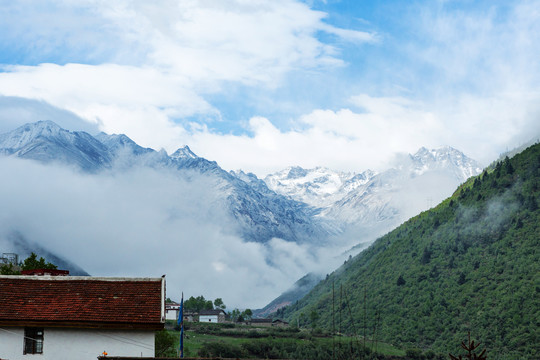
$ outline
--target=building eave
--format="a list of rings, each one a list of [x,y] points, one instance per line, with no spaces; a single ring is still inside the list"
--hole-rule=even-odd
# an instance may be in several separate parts
[[[67,321],[39,321],[31,320],[27,321],[23,320],[0,320],[0,326],[5,327],[43,327],[54,328],[87,329],[134,330],[150,330],[155,331],[164,329],[164,323],[119,323],[113,322],[109,323],[105,322],[89,322]]]

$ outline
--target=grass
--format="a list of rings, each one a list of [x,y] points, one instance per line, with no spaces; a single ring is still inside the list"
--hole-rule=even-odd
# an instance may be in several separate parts
[[[359,338],[355,338],[347,336],[340,337],[336,337],[334,340],[330,337],[318,338],[314,338],[314,340],[329,347],[335,346],[350,347],[352,342],[353,347],[363,346],[363,341]],[[371,340],[367,339],[365,346],[370,349],[380,354],[385,355],[403,356],[406,354],[405,350],[399,349],[390,344],[378,342],[374,345]]]
[[[229,345],[240,346],[247,343],[256,344],[263,344],[272,341],[278,341],[283,344],[291,346],[309,343],[329,349],[337,348],[349,349],[352,343],[353,348],[364,345],[361,339],[346,336],[336,337],[333,340],[331,336],[313,336],[311,332],[307,330],[282,329],[278,330],[271,328],[257,328],[241,326],[233,328],[207,327],[197,328],[185,331],[184,344],[184,352],[185,356],[197,356],[199,350],[210,343],[223,343]],[[377,342],[376,346],[370,341],[366,341],[366,347],[374,350],[378,353],[384,355],[403,356],[406,354],[404,350],[396,348],[390,344]],[[179,345],[179,331],[170,330],[178,339],[176,344]],[[254,332],[257,332],[257,337],[254,337]]]
[[[228,344],[240,345],[252,339],[232,337],[228,336],[223,336],[206,334],[202,334],[196,333],[192,331],[186,331],[184,341],[184,348],[185,354],[191,356],[195,356],[198,352],[206,343],[217,342],[224,342]]]

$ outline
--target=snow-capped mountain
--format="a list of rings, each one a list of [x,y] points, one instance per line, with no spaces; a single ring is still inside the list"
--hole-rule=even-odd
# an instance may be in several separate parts
[[[21,196],[9,197],[10,190],[2,194],[8,203],[20,205],[14,217],[11,210],[1,212],[0,240],[5,246],[22,251],[14,239],[22,237],[2,234],[8,231],[20,231],[30,248],[46,252],[53,238],[57,249],[76,238],[79,246],[103,237],[108,241],[102,248],[109,250],[108,243],[123,250],[130,247],[132,238],[139,238],[139,245],[148,251],[173,248],[185,255],[183,260],[193,267],[202,261],[214,270],[213,275],[232,274],[240,269],[252,281],[275,279],[277,275],[281,281],[291,281],[310,271],[325,261],[335,261],[344,248],[361,243],[366,245],[399,223],[445,198],[469,176],[480,172],[479,165],[458,151],[448,147],[434,150],[420,149],[416,154],[399,157],[392,168],[379,173],[369,170],[357,173],[345,173],[319,167],[313,169],[289,168],[261,179],[251,173],[225,171],[217,163],[198,156],[186,145],[170,155],[165,152],[142,147],[124,135],[98,134],[94,136],[84,132],[67,131],[49,120],[26,125],[0,136],[0,155],[64,165],[70,168],[31,165],[26,177],[36,179],[35,173],[49,175],[48,186],[28,186],[23,176],[17,177],[17,171],[27,166],[25,162],[6,159],[4,165],[17,169],[4,176],[4,189],[12,189],[15,183]],[[43,195],[58,177],[61,189]],[[91,228],[79,231],[79,224],[87,224],[88,210],[92,216]],[[19,200],[31,188],[29,206]],[[72,178],[77,182],[64,193],[63,182],[69,183]],[[140,224],[135,233],[132,229],[138,220]],[[85,195],[86,187],[94,190]],[[40,211],[33,211],[36,203]],[[289,275],[292,268],[296,275]]]
[[[171,158],[178,159],[195,159],[199,157],[193,153],[190,148],[187,145],[182,148],[177,149],[171,156]]]
[[[436,204],[451,194],[457,186],[468,178],[481,172],[479,164],[451,146],[437,149],[429,150],[422,148],[413,155],[399,156],[395,162],[393,167],[380,173],[367,170],[359,174],[342,173],[323,168],[305,169],[298,167],[289,168],[267,176],[264,180],[272,190],[297,200],[306,202],[315,207],[314,211],[320,217],[333,221],[340,226],[346,236],[355,237],[358,245],[351,249],[351,253],[357,252],[368,245],[379,236],[389,231],[410,217]],[[305,293],[294,291],[287,291],[258,312],[262,314],[270,311],[274,311],[299,299]],[[308,292],[317,282],[303,284],[303,290]],[[304,283],[301,278],[298,283]]]
[[[423,147],[418,150],[414,155],[409,155],[410,160],[415,174],[417,175],[421,175],[428,171],[431,171],[439,169],[454,175],[455,179],[461,182],[472,176],[479,174],[482,170],[481,166],[475,161],[467,157],[460,151],[448,146],[430,150]]]
[[[370,233],[372,237],[387,231],[401,222],[449,196],[455,188],[469,177],[480,173],[482,169],[478,163],[450,146],[430,150],[422,148],[412,155],[398,157],[393,167],[380,173],[368,170],[359,174],[338,172],[326,168],[304,169],[297,167],[291,167],[267,176],[264,180],[270,189],[296,200],[305,202],[316,208],[318,215],[346,227],[350,226],[362,229],[365,234]]]
[[[101,142],[87,133],[83,132],[74,132],[65,130],[61,128],[52,121],[41,121],[24,125],[15,130],[5,134],[0,134],[0,154],[13,155],[22,158],[31,159],[46,162],[55,162],[64,163],[77,166],[86,171],[93,171],[110,166],[112,158],[109,149]]]
[[[127,152],[133,155],[138,156],[146,154],[153,153],[155,150],[148,148],[144,148],[135,143],[135,142],[125,135],[121,134],[119,135],[117,134],[109,135],[102,132],[93,137],[101,142],[108,150],[110,152],[118,156],[119,153],[123,152]]]
[[[439,149],[429,150],[422,148],[415,154],[400,158],[395,167],[377,174],[364,184],[355,188],[337,202],[321,211],[321,215],[338,221],[342,223],[364,228],[374,228],[376,236],[391,229],[412,216],[435,205],[451,194],[457,186],[471,176],[479,174],[482,170],[478,163],[457,150],[450,147],[444,147]]]
[[[197,156],[187,146],[180,148],[169,157],[165,152],[141,147],[124,135],[109,135],[101,133],[94,137],[84,132],[74,132],[62,129],[52,121],[42,121],[32,124],[27,124],[13,131],[0,136],[0,154],[35,160],[45,163],[55,162],[77,167],[86,172],[95,172],[112,169],[121,170],[134,166],[144,166],[162,170],[173,171],[182,178],[189,180],[198,174],[203,174],[209,179],[208,183],[213,187],[207,190],[214,195],[216,205],[225,206],[237,222],[238,231],[245,240],[260,242],[265,242],[274,237],[297,242],[319,242],[339,230],[320,219],[314,218],[307,205],[271,191],[261,181],[258,187],[220,168],[217,163]]]
[[[329,206],[344,197],[347,193],[368,182],[375,174],[375,172],[368,170],[360,174],[341,172],[322,167],[317,167],[313,169],[305,169],[297,166],[287,168],[283,170],[266,176],[264,181],[270,189],[276,192],[290,197],[296,200],[304,202],[316,208],[321,208]]]
[[[276,237],[295,242],[317,242],[339,233],[346,227],[376,228],[387,231],[400,222],[448,196],[453,189],[467,178],[480,172],[481,168],[476,162],[450,146],[431,150],[422,147],[416,154],[401,157],[391,169],[379,173],[369,170],[356,174],[335,171],[321,167],[310,169],[294,167],[269,175],[262,180],[253,175],[242,172],[226,172],[215,162],[199,157],[186,145],[169,156],[166,152],[141,147],[125,135],[110,135],[102,133],[92,136],[84,132],[69,131],[61,128],[52,121],[42,121],[25,125],[8,133],[0,135],[0,154],[36,160],[46,163],[54,162],[78,167],[83,171],[92,173],[112,169],[120,170],[135,166],[143,166],[177,172],[178,176],[189,179],[195,174],[204,174],[212,179],[210,192],[215,195],[216,202],[225,207],[236,220],[239,231],[246,240],[264,242]]]

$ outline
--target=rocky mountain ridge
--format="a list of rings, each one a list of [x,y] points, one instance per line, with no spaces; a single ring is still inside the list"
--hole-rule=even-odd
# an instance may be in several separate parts
[[[57,163],[76,167],[85,172],[93,173],[111,169],[120,169],[132,166],[146,166],[157,169],[168,169],[188,179],[194,174],[202,174],[212,178],[217,201],[225,205],[236,220],[241,235],[246,241],[265,242],[275,237],[290,241],[301,242],[308,241],[312,242],[322,241],[329,236],[338,232],[338,228],[320,219],[313,218],[307,205],[270,191],[261,184],[257,187],[252,186],[236,176],[223,170],[217,163],[197,156],[187,146],[180,148],[170,156],[164,151],[157,151],[139,146],[125,135],[109,135],[101,133],[94,137],[84,132],[70,131],[61,128],[52,121],[42,121],[32,124],[27,124],[8,133],[0,135],[0,154],[35,160],[45,163]]]
[[[300,167],[293,167],[268,175],[264,179],[269,188],[278,193],[308,204],[315,208],[318,216],[338,223],[343,227],[352,226],[365,232],[374,231],[378,234],[385,232],[414,215],[441,201],[450,194],[451,190],[471,176],[479,174],[482,169],[478,163],[454,148],[448,146],[430,150],[421,147],[415,154],[400,157],[393,167],[379,173],[368,169],[358,174],[335,171],[325,168],[304,169]],[[434,182],[439,182],[441,187],[433,187]]]
[[[319,167],[315,169],[290,168],[261,179],[253,174],[240,171],[225,171],[217,163],[198,156],[186,145],[169,155],[163,150],[158,151],[140,146],[125,135],[99,133],[94,136],[84,132],[70,131],[61,128],[52,121],[42,121],[22,126],[8,133],[0,134],[0,154],[7,156],[70,167],[78,172],[92,176],[114,173],[124,174],[135,169],[149,169],[163,175],[176,177],[184,181],[200,183],[204,193],[210,200],[210,207],[225,210],[230,220],[223,231],[239,237],[246,242],[255,242],[271,248],[273,239],[281,239],[297,245],[306,252],[303,258],[315,256],[317,249],[324,249],[337,262],[359,251],[380,235],[390,230],[409,216],[415,215],[429,205],[426,200],[431,197],[432,204],[449,195],[452,190],[467,174],[478,170],[472,161],[455,149],[446,148],[434,150],[420,149],[418,154],[402,156],[393,168],[378,173],[368,170],[358,173],[343,173]],[[277,263],[273,257],[281,254],[278,247],[265,254],[265,260],[272,266]],[[295,294],[305,293],[313,282],[302,285],[302,291],[291,290],[284,302],[293,301]],[[191,205],[178,200],[189,213]],[[343,249],[358,245],[349,253],[342,253]],[[299,278],[298,274],[289,279],[291,284]],[[297,263],[298,259],[291,256],[289,260]],[[433,195],[429,191],[433,188],[437,189]],[[26,239],[30,244],[37,239]],[[307,274],[312,268],[305,268]]]

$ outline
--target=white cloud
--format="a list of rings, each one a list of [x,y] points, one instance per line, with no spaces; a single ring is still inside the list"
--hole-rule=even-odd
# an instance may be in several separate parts
[[[467,11],[444,5],[425,6],[419,13],[418,20],[411,25],[415,30],[425,35],[422,41],[410,44],[407,49],[411,61],[415,63],[416,71],[430,80],[421,77],[424,107],[430,109],[447,128],[446,134],[442,134],[445,142],[466,151],[469,155],[487,164],[505,150],[519,145],[540,135],[540,86],[540,64],[538,60],[540,45],[534,41],[540,34],[540,1],[513,1],[502,5],[489,3],[489,6],[469,6]]]
[[[319,31],[334,33],[351,41],[362,42],[374,41],[373,35],[359,31],[339,29],[323,22],[324,13],[314,11],[304,4],[293,0],[265,1],[191,1],[176,2],[170,1],[151,2],[130,1],[112,2],[107,1],[67,2],[55,5],[55,10],[66,12],[73,18],[80,19],[81,25],[86,25],[84,13],[89,17],[99,15],[102,26],[96,33],[106,34],[110,38],[101,46],[117,48],[105,62],[119,60],[119,65],[136,62],[142,67],[151,67],[163,76],[180,77],[192,80],[190,85],[195,91],[214,89],[222,81],[228,81],[275,86],[287,72],[297,67],[315,67],[328,64],[329,59],[340,64],[339,58],[333,58],[334,47],[318,40],[315,34]],[[79,27],[76,22],[59,20],[61,32],[53,32],[53,36],[42,40],[56,43],[58,38],[71,38],[80,33],[84,34],[89,29]],[[122,57],[115,59],[115,55],[141,48],[145,50],[145,56],[140,56],[140,50],[133,54],[134,58],[127,61]],[[104,79],[97,77],[98,84],[88,83],[99,88],[105,84],[115,86],[119,78]],[[42,23],[39,32],[46,28],[53,31],[58,28],[53,24]],[[8,70],[17,73],[25,69],[15,68]],[[30,33],[39,31],[31,27]],[[41,73],[46,72],[48,68],[42,68]],[[119,66],[116,71],[124,71]]]
[[[190,134],[187,140],[197,154],[216,161],[226,169],[240,169],[253,172],[260,176],[291,166],[298,165],[308,168],[323,166],[339,170],[360,172],[368,168],[375,169],[385,168],[397,152],[413,153],[421,147],[434,148],[447,145],[453,146],[486,166],[505,150],[517,146],[540,135],[540,93],[527,92],[523,93],[504,93],[492,96],[464,95],[438,100],[434,103],[414,102],[403,97],[377,98],[364,94],[352,97],[351,102],[355,107],[333,110],[315,110],[299,118],[290,130],[280,130],[266,118],[256,117],[248,121],[252,136],[216,134],[204,129]]]
[[[8,72],[0,73],[0,93],[42,100],[72,112],[84,119],[100,126],[100,130],[110,133],[119,133],[128,132],[135,141],[158,148],[176,145],[183,132],[181,127],[175,126],[171,119],[201,113],[212,113],[216,112],[208,103],[193,91],[187,81],[180,76],[169,76],[154,69],[145,67],[120,66],[112,64],[97,66],[78,64],[69,64],[62,66],[54,64],[42,64],[38,66],[11,66],[6,68]]]
[[[324,23],[325,14],[311,9],[303,3],[291,0],[268,1],[171,1],[147,2],[123,1],[50,2],[36,9],[31,3],[12,4],[3,11],[9,19],[20,17],[27,11],[27,18],[38,19],[40,14],[51,19],[50,23],[41,21],[23,31],[18,23],[10,20],[5,31],[6,38],[21,36],[30,44],[39,40],[42,45],[36,49],[51,59],[51,53],[66,54],[61,64],[43,63],[35,66],[7,65],[0,74],[0,94],[42,100],[54,106],[68,110],[86,120],[99,125],[100,129],[109,133],[125,133],[143,145],[172,151],[181,144],[185,134],[184,126],[175,123],[191,116],[201,116],[206,121],[219,120],[221,114],[204,98],[223,90],[227,84],[232,83],[273,88],[280,86],[285,75],[296,69],[316,69],[342,65],[333,45],[321,42],[317,37],[318,32],[326,32],[356,43],[373,41],[374,37],[369,33],[340,29]],[[77,34],[84,39],[89,36],[89,29],[94,29],[102,41],[91,41],[92,46],[76,46]],[[69,55],[83,63],[86,57],[93,64],[69,63]],[[67,45],[66,49],[61,48],[62,38]],[[78,52],[76,57],[70,52],[76,48]]]
[[[105,41],[95,44],[98,54],[111,53],[105,60],[118,63],[23,66],[8,66],[0,76],[0,94],[40,99],[99,125],[105,132],[126,134],[142,145],[174,151],[179,145],[188,144],[200,155],[216,161],[227,170],[241,168],[261,175],[291,165],[310,167],[322,165],[338,169],[358,171],[379,167],[397,151],[413,152],[421,146],[452,145],[486,164],[502,151],[538,134],[540,66],[538,60],[539,46],[533,41],[540,35],[538,1],[509,3],[508,9],[472,7],[465,11],[442,4],[422,5],[419,11],[405,12],[402,18],[418,38],[396,37],[395,42],[379,43],[379,48],[392,44],[396,59],[384,59],[383,66],[356,70],[368,78],[371,72],[392,73],[388,78],[404,81],[355,84],[354,89],[365,87],[373,92],[354,91],[336,107],[324,108],[317,106],[283,126],[283,120],[248,114],[246,134],[219,133],[210,126],[220,121],[220,111],[209,99],[228,92],[232,84],[268,90],[266,96],[282,84],[283,79],[299,69],[318,70],[344,65],[337,43],[324,42],[317,35],[323,32],[346,42],[368,43],[393,37],[334,27],[325,22],[327,14],[310,9],[305,3],[289,0],[273,1],[193,1],[176,2],[98,1],[56,3],[55,7],[82,20],[63,22],[57,31],[52,24],[42,24],[55,38],[74,37],[76,33],[88,34],[88,24],[98,24]],[[186,118],[196,116],[203,124],[190,124]],[[343,87],[352,87],[351,80],[343,79]],[[84,21],[89,14],[95,18]],[[42,39],[52,41],[52,35]],[[31,10],[34,18],[38,10]],[[30,34],[38,30],[30,27]]]
[[[235,81],[251,84],[257,83],[274,87],[286,73],[296,67],[315,67],[327,64],[329,59],[340,64],[341,60],[333,57],[335,50],[333,46],[323,43],[316,38],[316,32],[321,31],[334,34],[349,41],[362,42],[372,42],[374,35],[359,31],[340,29],[322,22],[326,14],[312,10],[305,4],[292,0],[264,1],[260,0],[250,1],[235,0],[219,1],[190,1],[153,3],[130,1],[119,7],[117,3],[100,2],[99,9],[103,16],[123,30],[128,35],[147,45],[148,51],[147,63],[184,75],[198,82]]]
[[[456,90],[453,86],[461,86],[461,91],[488,94],[508,90],[536,88],[540,74],[538,60],[539,45],[534,41],[540,32],[539,15],[540,1],[535,1],[513,1],[504,6],[493,4],[486,6],[473,7],[470,11],[451,10],[447,7],[426,7],[420,14],[417,28],[425,34],[427,42],[411,44],[410,49],[412,58],[418,61],[421,66],[430,66],[426,71],[434,70],[437,77],[434,88],[440,85]]]
[[[380,40],[378,35],[374,33],[363,32],[345,29],[338,28],[331,26],[327,24],[321,23],[320,30],[328,33],[333,34],[344,40],[352,42],[366,43],[364,42],[373,43],[377,42]]]
[[[262,307],[308,271],[320,269],[334,253],[331,248],[317,253],[315,248],[274,239],[267,244],[245,242],[235,234],[234,223],[215,192],[207,190],[216,187],[214,179],[193,173],[187,181],[177,173],[141,168],[133,168],[124,172],[107,172],[97,175],[85,175],[68,169],[51,165],[45,166],[32,161],[3,157],[0,161],[4,176],[0,177],[0,203],[9,205],[0,208],[0,244],[4,252],[10,251],[8,238],[10,233],[16,231],[26,239],[80,266],[94,276],[160,276],[167,273],[167,295],[178,299],[182,290],[188,297],[202,295],[212,299],[220,297],[231,307]]]
[[[420,146],[438,146],[446,130],[433,113],[423,110],[421,105],[402,98],[374,98],[367,95],[360,95],[352,98],[351,102],[365,111],[356,113],[350,109],[343,109],[338,111],[326,110],[316,110],[301,117],[296,123],[297,130],[281,131],[267,119],[259,117],[253,118],[248,122],[253,136],[216,135],[208,131],[200,131],[191,135],[189,140],[196,152],[201,148],[200,155],[216,160],[223,167],[230,169],[242,168],[263,176],[269,172],[279,170],[287,166],[300,165],[306,167],[326,166],[335,169],[350,171],[362,171],[368,168],[378,169],[385,166],[395,153],[401,151],[415,152]]]
[[[86,121],[69,111],[55,107],[43,101],[33,100],[24,98],[0,96],[0,133],[8,132],[24,124],[44,120],[52,120],[62,127],[66,129],[77,131],[81,130],[93,134],[100,132],[97,126]]]
[[[388,75],[380,84],[364,84],[369,88],[390,96],[376,96],[366,93],[349,97],[351,107],[340,107],[336,109],[316,109],[292,121],[290,129],[279,128],[269,119],[254,118],[249,122],[253,137],[199,133],[193,135],[194,148],[202,154],[217,161],[228,169],[237,168],[253,171],[260,175],[292,165],[310,167],[321,165],[339,169],[357,171],[379,166],[397,151],[415,152],[420,146],[433,147],[452,145],[485,165],[492,161],[502,152],[540,135],[540,64],[538,60],[540,45],[535,41],[540,35],[540,1],[523,2],[517,1],[502,7],[469,6],[468,11],[445,4],[422,4],[418,11],[403,14],[403,22],[416,34],[416,38],[397,38],[396,60],[383,59],[381,67],[372,69]],[[388,78],[396,83],[388,83]]]

